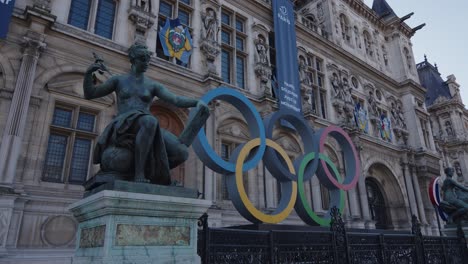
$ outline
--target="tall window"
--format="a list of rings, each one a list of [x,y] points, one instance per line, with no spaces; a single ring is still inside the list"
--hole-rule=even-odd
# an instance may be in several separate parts
[[[192,34],[191,24],[191,20],[193,11],[192,2],[191,0],[167,0],[163,1],[160,1],[159,9],[158,24],[158,33],[165,25],[167,18],[172,19],[179,18],[181,24],[188,28],[189,32]],[[157,57],[170,61],[172,61],[172,59],[164,55],[163,48],[159,39],[158,38],[156,49]],[[173,61],[177,64],[186,67],[190,66],[182,62],[174,57]],[[159,38],[159,33],[157,37]]]
[[[428,126],[428,122],[425,120],[421,118],[420,117],[420,121],[423,135],[425,147],[428,148],[430,148],[430,141]]]
[[[323,59],[320,58],[312,54],[307,54],[307,63],[309,67],[309,72],[308,70],[309,78],[312,83],[312,96],[311,100],[312,108],[313,113],[318,116],[325,119],[327,116],[326,105],[327,101],[326,96],[326,91],[324,79],[323,66]]]
[[[69,24],[84,30],[92,31],[96,34],[105,38],[112,39],[113,35],[116,9],[116,4],[115,0],[72,0],[68,20]],[[92,10],[96,11],[91,12]]]
[[[349,43],[351,38],[350,36],[350,32],[349,25],[347,17],[343,14],[340,15],[340,19],[341,31],[343,40],[344,40]]]
[[[51,123],[47,149],[43,171],[43,180],[48,181],[65,183],[80,184],[86,181],[89,172],[91,151],[94,139],[96,136],[95,130],[96,114],[80,107],[72,107],[64,105],[57,105],[54,110],[53,118]]]
[[[233,12],[223,9],[221,13],[222,30],[221,31],[222,48],[221,59],[222,69],[221,73],[223,81],[238,87],[244,89],[246,85],[246,62],[247,58],[246,47],[246,40],[247,36],[245,33],[245,29],[246,23],[244,18]]]

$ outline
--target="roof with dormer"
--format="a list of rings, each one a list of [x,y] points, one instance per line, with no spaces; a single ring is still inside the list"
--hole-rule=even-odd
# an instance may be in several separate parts
[[[373,1],[372,10],[373,10],[381,17],[393,16],[397,17],[396,13],[394,11],[387,2],[386,0],[375,0]]]
[[[428,59],[426,57],[425,60],[417,65],[418,73],[421,85],[427,90],[426,95],[425,102],[428,107],[434,104],[439,97],[443,97],[447,99],[452,99],[448,85],[442,78],[437,68],[426,60]]]

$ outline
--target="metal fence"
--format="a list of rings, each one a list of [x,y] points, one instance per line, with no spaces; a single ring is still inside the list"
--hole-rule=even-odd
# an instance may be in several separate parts
[[[206,214],[199,220],[198,247],[198,252],[204,264],[250,263],[255,264],[325,264],[354,263],[358,264],[377,263],[393,263],[397,264],[414,263],[447,264],[468,263],[468,258],[466,242],[461,232],[458,237],[444,237],[422,236],[417,219],[413,219],[413,227],[412,234],[393,233],[389,232],[380,233],[354,232],[347,232],[339,214],[333,217],[334,221],[329,231],[281,230],[249,230],[226,228],[209,228]]]

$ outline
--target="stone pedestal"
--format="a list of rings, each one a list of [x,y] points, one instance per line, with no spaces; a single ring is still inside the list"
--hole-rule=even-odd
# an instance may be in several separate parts
[[[442,230],[442,232],[445,236],[454,237],[458,237],[458,233],[457,226],[456,224],[446,224]],[[462,228],[465,238],[466,241],[468,246],[468,223],[462,223]]]
[[[72,264],[137,264],[142,263],[146,264],[155,263],[161,264],[176,263],[200,263],[200,258],[197,254],[197,220],[211,206],[211,201],[190,198],[136,193],[108,190],[104,190],[85,198],[71,205],[69,209],[79,222],[77,237],[77,247]],[[174,188],[174,194],[179,187],[165,187]]]

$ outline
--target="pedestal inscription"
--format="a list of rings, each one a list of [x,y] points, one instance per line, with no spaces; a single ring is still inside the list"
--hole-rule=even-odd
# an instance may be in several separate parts
[[[190,227],[170,226],[135,225],[119,224],[116,231],[116,246],[190,246]]]

